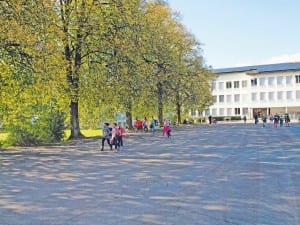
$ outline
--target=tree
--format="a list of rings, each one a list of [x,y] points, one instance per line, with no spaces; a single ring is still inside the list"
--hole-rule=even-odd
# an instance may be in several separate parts
[[[56,39],[60,35],[54,31],[57,23],[53,9],[54,5],[50,2],[38,1],[12,1],[0,1],[0,8],[1,13],[0,20],[4,26],[1,26],[0,50],[1,58],[0,66],[7,72],[0,74],[1,81],[1,92],[2,96],[1,107],[3,115],[6,117],[6,121],[10,120],[11,122],[20,117],[20,115],[31,118],[33,115],[42,113],[44,106],[49,105],[54,98],[57,103],[62,100],[60,93],[61,85],[61,68],[58,62],[62,61],[60,56],[59,49]]]
[[[183,107],[187,108],[196,105],[208,103],[210,100],[209,94],[204,94],[205,92],[210,93],[208,87],[208,83],[210,79],[209,73],[205,67],[202,58],[200,45],[193,35],[188,32],[175,15],[173,15],[171,10],[166,4],[159,2],[155,2],[147,5],[145,12],[146,17],[145,28],[148,32],[144,37],[147,47],[144,53],[144,60],[154,68],[150,72],[147,78],[150,84],[149,89],[155,92],[156,96],[159,122],[162,123],[163,119],[164,107],[171,107],[171,111],[176,110],[178,123],[181,119],[181,111]],[[172,109],[172,105],[177,106]]]
[[[201,54],[196,51],[197,43],[185,30],[183,26],[173,15],[171,10],[165,1],[150,2],[141,0],[54,0],[5,0],[0,2],[0,21],[3,25],[0,29],[0,70],[1,94],[4,101],[0,102],[0,110],[12,121],[20,115],[30,118],[36,115],[48,114],[49,110],[70,111],[69,121],[71,132],[70,139],[82,137],[80,119],[86,127],[93,127],[102,119],[114,117],[114,113],[118,111],[126,112],[128,125],[132,124],[131,120],[134,114],[151,113],[157,110],[159,120],[162,124],[164,112],[177,105],[181,110],[202,102],[206,103],[208,98],[202,98],[198,95],[207,96],[198,90],[195,84],[203,85],[206,81],[207,71],[203,69]]]
[[[145,24],[144,29],[148,31],[145,32],[143,37],[146,47],[144,50],[143,55],[144,60],[151,66],[152,70],[149,70],[147,78],[149,85],[149,89],[152,93],[148,94],[153,96],[157,101],[157,111],[158,119],[161,124],[163,123],[163,111],[165,90],[166,86],[165,87],[166,82],[170,79],[168,71],[169,68],[172,63],[169,57],[170,49],[170,45],[172,42],[172,34],[174,26],[174,21],[171,15],[170,8],[166,6],[159,3],[149,3],[145,9]]]

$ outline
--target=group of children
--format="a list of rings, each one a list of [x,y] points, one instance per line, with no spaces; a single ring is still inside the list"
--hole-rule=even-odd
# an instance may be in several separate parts
[[[125,135],[125,129],[121,126],[116,123],[113,123],[112,127],[109,126],[109,123],[104,123],[103,129],[102,146],[101,151],[104,151],[104,145],[106,140],[110,148],[110,150],[117,151],[121,150],[123,147],[123,138]]]
[[[169,138],[171,134],[171,121],[169,119],[165,119],[163,125],[163,136],[165,135]],[[152,117],[152,120],[150,126],[151,132],[154,134],[156,132],[156,128],[158,125],[158,121]],[[145,131],[148,131],[148,124],[146,116],[143,122],[144,130]],[[145,129],[146,126],[146,130]]]
[[[281,128],[283,126],[283,122],[284,122],[286,126],[290,126],[290,119],[289,114],[286,113],[286,114],[280,116],[280,115],[276,113],[274,116],[272,115],[271,114],[269,118],[272,123],[273,121],[274,127],[276,127],[277,128],[279,124]],[[267,115],[263,115],[262,117],[263,127],[265,127],[267,122]],[[257,125],[258,120],[258,118],[256,123]]]
[[[101,151],[104,151],[104,146],[106,141],[112,151],[117,151],[122,150],[123,146],[123,138],[125,135],[125,129],[121,126],[114,122],[112,126],[109,125],[109,123],[104,123],[103,128],[103,133],[101,145]],[[170,120],[166,119],[165,120],[163,126],[163,136],[165,135],[169,138],[170,138],[171,132],[171,124]],[[152,121],[150,127],[153,133],[155,132],[157,124],[157,121],[152,118]]]

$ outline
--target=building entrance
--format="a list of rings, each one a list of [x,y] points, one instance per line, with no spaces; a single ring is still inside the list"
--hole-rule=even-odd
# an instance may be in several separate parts
[[[253,115],[256,115],[257,113],[258,117],[262,117],[262,115],[269,115],[269,109],[267,108],[254,108],[253,111]]]

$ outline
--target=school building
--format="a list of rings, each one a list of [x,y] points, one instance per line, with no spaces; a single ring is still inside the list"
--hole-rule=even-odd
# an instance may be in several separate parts
[[[291,119],[296,119],[300,113],[300,62],[296,62],[294,63],[285,63],[262,65],[230,68],[216,69],[214,71],[215,77],[211,85],[212,94],[214,99],[214,104],[212,105],[203,112],[192,111],[190,116],[225,116],[223,117],[239,116],[243,117],[245,114],[247,118],[252,119],[254,114],[262,115],[264,114],[269,115],[289,113]]]

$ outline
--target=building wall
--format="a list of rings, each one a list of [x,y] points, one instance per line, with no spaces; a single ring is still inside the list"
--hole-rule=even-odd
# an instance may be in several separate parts
[[[204,112],[193,112],[197,116],[206,116],[210,115],[215,116],[242,116],[246,115],[248,118],[252,118],[255,112],[270,114],[281,113],[290,113],[292,117],[296,117],[297,113],[300,112],[300,71],[275,71],[275,72],[247,74],[246,72],[216,74],[217,76],[212,83],[212,94],[216,102]]]

